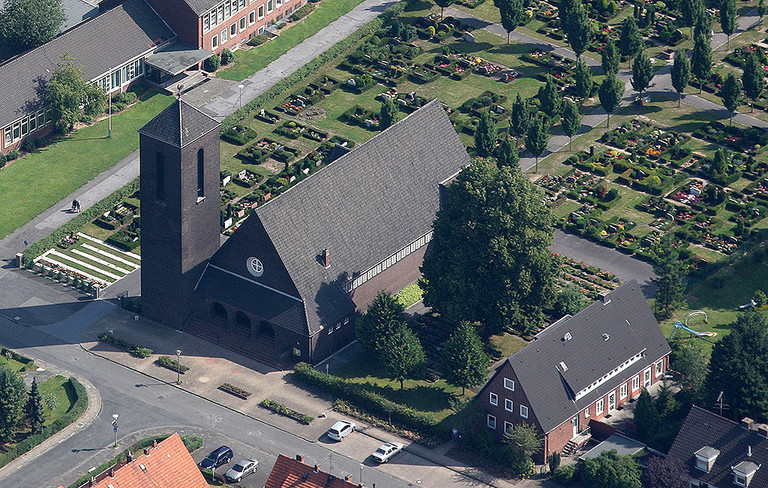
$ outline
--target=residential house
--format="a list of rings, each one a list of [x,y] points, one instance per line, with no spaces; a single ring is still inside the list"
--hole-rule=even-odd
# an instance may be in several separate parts
[[[667,458],[676,460],[684,464],[690,474],[690,488],[716,488],[749,487],[762,488],[768,486],[768,425],[755,422],[747,417],[738,423],[693,405],[668,453]]]
[[[347,475],[343,479],[320,470],[317,465],[311,466],[305,464],[303,456],[297,455],[294,459],[279,453],[278,458],[269,476],[264,488],[359,488],[363,485],[354,484],[351,480],[351,476]]]
[[[523,423],[532,424],[542,434],[544,441],[540,462],[551,453],[561,452],[571,440],[588,429],[590,422],[606,418],[625,403],[637,397],[641,390],[661,381],[668,367],[670,348],[636,280],[632,280],[602,297],[574,316],[567,316],[551,325],[538,334],[533,341],[502,364],[478,396],[486,412],[485,425],[500,437],[510,432],[514,425]]]

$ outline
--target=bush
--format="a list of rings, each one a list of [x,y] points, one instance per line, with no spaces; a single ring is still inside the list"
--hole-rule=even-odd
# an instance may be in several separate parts
[[[309,425],[314,419],[313,417],[301,413],[269,399],[264,399],[259,405],[278,414],[291,418],[305,425]]]
[[[22,151],[29,153],[35,150],[35,145],[33,140],[31,139],[26,139],[22,142],[21,147]]]
[[[7,161],[12,161],[19,158],[20,154],[20,152],[19,151],[14,149],[14,150],[9,151],[6,155]]]
[[[293,12],[291,18],[294,20],[298,20],[306,16],[315,10],[316,6],[312,3],[308,3]]]
[[[220,384],[219,389],[244,399],[247,399],[252,393],[248,391],[228,383],[225,383],[221,385]]]
[[[256,131],[247,126],[236,125],[221,132],[220,138],[232,144],[239,145],[244,145],[257,137]]]
[[[234,61],[234,55],[232,51],[226,48],[224,48],[221,55],[220,60],[221,65],[227,65]]]
[[[215,54],[214,55],[205,60],[204,63],[203,69],[208,72],[214,72],[220,68],[221,64],[221,59],[219,55]]]
[[[115,346],[125,350],[135,357],[144,358],[150,357],[152,353],[152,349],[133,344],[116,337],[108,332],[105,332],[98,336],[98,340]]]
[[[259,34],[251,38],[248,42],[249,45],[254,46],[258,46],[264,43],[268,40],[267,36],[263,34]]]
[[[565,486],[569,486],[575,484],[578,480],[578,471],[576,467],[572,465],[561,465],[556,468],[552,473],[552,477],[554,481],[561,485]]]
[[[177,371],[182,374],[189,370],[189,367],[183,364],[177,362],[177,359],[172,358],[171,356],[164,355],[159,357],[156,361],[158,365],[166,368],[171,370],[175,372]]]
[[[5,166],[7,162],[7,158],[5,154],[4,153],[0,153],[0,168],[4,167]]]

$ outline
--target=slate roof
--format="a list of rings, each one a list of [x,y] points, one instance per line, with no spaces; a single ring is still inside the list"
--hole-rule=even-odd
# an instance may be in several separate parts
[[[189,453],[179,435],[175,433],[149,450],[149,455],[134,453],[135,457],[133,461],[115,468],[113,478],[106,474],[95,482],[92,488],[107,488],[111,487],[132,488],[208,488],[208,484]]]
[[[218,122],[198,109],[188,104],[181,99],[177,100],[140,129],[139,133],[177,147],[184,147],[218,127]]]
[[[341,479],[320,470],[315,471],[313,466],[309,466],[298,460],[280,454],[273,468],[265,485],[265,488],[358,488],[357,484]]]
[[[608,294],[606,299],[596,301],[574,316],[557,322],[538,334],[535,340],[508,359],[529,402],[535,416],[544,432],[549,432],[631,377],[650,366],[671,350],[637,282],[633,279]],[[646,352],[639,360],[580,399],[575,401],[575,394],[610,372],[641,351]],[[570,339],[565,341],[566,333],[570,333]],[[561,361],[568,369],[561,367]]]
[[[221,0],[185,0],[185,2],[196,15],[201,16],[209,10],[220,3],[221,3]]]
[[[62,56],[68,53],[81,69],[85,79],[90,80],[172,38],[175,34],[144,0],[128,0],[122,4],[84,22],[43,45],[0,64],[0,129],[24,115],[40,108],[41,104],[38,90],[62,61]]]
[[[210,264],[250,279],[245,264],[248,256],[258,257],[264,264],[264,275],[256,280],[304,301],[306,317],[291,329],[310,336],[355,310],[355,305],[342,287],[347,280],[383,260],[417,238],[429,232],[439,206],[439,183],[469,164],[469,157],[439,101],[434,100],[351,152],[346,154],[273,200],[255,210],[212,258]],[[215,275],[205,270],[197,289],[221,287]],[[248,307],[240,307],[258,314],[263,303],[244,295]],[[331,266],[326,270],[318,258],[324,249],[329,249]]]
[[[747,429],[738,423],[722,417],[714,413],[694,405],[691,409],[671,447],[667,456],[683,463],[688,469],[691,477],[714,486],[723,487],[736,486],[733,482],[733,473],[731,467],[736,466],[745,461],[763,465],[755,473],[749,486],[761,488],[768,486],[768,438],[763,437],[755,431]],[[694,453],[707,446],[721,451],[709,473],[696,469],[696,461]],[[752,456],[747,458],[747,450],[751,446]]]

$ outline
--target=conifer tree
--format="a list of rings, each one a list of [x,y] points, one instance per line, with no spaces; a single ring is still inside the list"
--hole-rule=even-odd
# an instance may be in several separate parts
[[[576,65],[574,75],[577,94],[585,100],[589,98],[592,92],[593,86],[592,73],[591,69],[584,60],[579,60]]]
[[[609,37],[601,53],[601,62],[604,74],[613,73],[618,73],[621,57],[618,49],[612,37]]]
[[[630,16],[623,21],[620,33],[620,37],[618,46],[621,53],[630,59],[634,58],[643,48],[644,41],[634,18]]]
[[[562,96],[557,85],[551,76],[547,75],[545,85],[539,88],[538,94],[541,110],[548,116],[553,119],[560,114],[562,107]]]
[[[691,58],[691,70],[694,76],[698,79],[700,88],[699,92],[701,94],[703,83],[708,80],[711,74],[712,56],[710,41],[708,36],[702,33],[695,35],[693,51]]]
[[[441,357],[442,375],[449,384],[462,388],[462,396],[465,392],[465,388],[471,388],[484,382],[486,378],[489,364],[489,357],[485,354],[483,345],[474,326],[468,322],[462,322],[446,342],[442,346]]]
[[[490,112],[484,112],[481,116],[475,134],[475,150],[477,155],[483,157],[488,157],[493,155],[498,134],[493,120],[491,116]]]
[[[391,335],[386,339],[385,344],[386,345],[381,354],[384,365],[390,377],[400,382],[400,388],[403,389],[405,379],[417,376],[423,369],[426,364],[426,357],[418,338],[405,323],[400,323]]]
[[[29,423],[33,433],[38,433],[44,423],[45,419],[41,394],[40,393],[36,379],[34,377],[28,394],[28,398],[25,407],[26,418]]]
[[[743,88],[748,98],[750,98],[751,102],[752,111],[754,111],[754,101],[759,98],[765,86],[765,82],[762,65],[754,52],[751,52],[747,58],[743,73],[742,80]]]
[[[598,94],[602,106],[608,115],[607,122],[607,127],[610,127],[610,114],[619,107],[624,90],[624,84],[612,74],[606,76],[600,86]]]
[[[569,137],[569,150],[572,150],[572,138],[578,131],[581,125],[581,116],[579,112],[578,106],[569,100],[564,100],[562,124],[564,133]]]
[[[650,82],[653,77],[653,67],[649,57],[642,52],[640,52],[635,58],[632,67],[633,72],[632,74],[631,83],[633,87],[640,95],[642,102],[642,92],[644,91],[650,86]]]
[[[370,353],[379,358],[387,339],[405,320],[404,310],[402,305],[398,300],[388,293],[381,291],[376,296],[369,307],[367,312],[357,318],[355,326],[355,334],[360,345]]]
[[[720,7],[720,15],[721,27],[723,31],[727,36],[727,51],[729,48],[730,36],[736,31],[738,14],[737,9],[736,0],[722,0]]]
[[[513,103],[511,110],[509,124],[510,133],[517,139],[524,136],[527,132],[531,119],[531,113],[528,107],[526,99],[524,101],[518,91],[515,101]]]
[[[382,130],[389,128],[391,126],[397,121],[398,109],[394,102],[391,98],[386,98],[383,102],[380,110],[379,123],[379,128]]]
[[[11,441],[14,433],[19,422],[22,418],[25,404],[26,389],[23,380],[20,375],[4,366],[0,366],[0,441],[7,442]]]
[[[678,108],[680,106],[682,94],[690,82],[691,70],[690,61],[685,50],[679,50],[675,52],[674,63],[671,70],[671,79],[673,86],[678,93]]]
[[[513,169],[517,169],[519,166],[519,154],[516,143],[512,139],[510,135],[505,134],[502,138],[498,148],[497,149],[497,156],[496,158],[499,166],[506,167]]]
[[[529,126],[526,138],[526,147],[535,158],[535,172],[538,173],[538,163],[539,157],[545,152],[549,138],[549,125],[544,117],[539,116],[534,118]]]
[[[739,99],[741,95],[741,89],[738,80],[732,71],[728,75],[722,85],[721,90],[721,95],[724,105],[730,112],[729,124],[732,124],[733,114],[739,104]]]

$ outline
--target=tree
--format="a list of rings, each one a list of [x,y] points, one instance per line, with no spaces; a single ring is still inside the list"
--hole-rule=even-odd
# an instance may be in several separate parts
[[[405,321],[404,308],[398,300],[384,291],[380,291],[373,300],[366,313],[356,318],[355,333],[356,337],[361,346],[370,353],[379,358],[388,337]]]
[[[754,101],[759,98],[765,85],[762,64],[755,53],[751,52],[747,58],[742,77],[742,82],[743,88],[748,98],[752,101],[751,106],[751,110],[754,111]]]
[[[514,425],[509,433],[504,436],[508,442],[512,453],[511,468],[515,475],[520,476],[528,472],[533,463],[531,457],[535,453],[541,449],[543,443],[543,439],[533,425],[524,423]]]
[[[683,388],[696,392],[700,390],[704,385],[708,372],[709,354],[703,346],[701,341],[683,341],[681,340],[672,342],[671,368],[680,374],[680,383]]]
[[[66,15],[61,0],[6,0],[0,12],[0,52],[4,52],[9,57],[24,52],[46,43],[58,35],[66,19]]]
[[[698,79],[701,94],[703,82],[709,78],[711,73],[712,58],[711,47],[709,37],[703,34],[695,35],[694,44],[691,59],[692,74]]]
[[[545,118],[537,115],[530,123],[526,137],[526,147],[535,158],[535,172],[538,173],[538,163],[539,157],[545,152],[549,139],[549,125]]]
[[[615,74],[610,74],[604,78],[604,79],[600,86],[598,93],[601,104],[608,116],[607,123],[608,128],[610,125],[610,114],[619,107],[624,90],[624,84],[616,78]]]
[[[405,323],[400,323],[394,331],[385,341],[385,347],[382,352],[382,360],[386,370],[390,377],[400,382],[400,389],[404,388],[404,379],[415,376],[422,370],[426,363],[426,357],[418,338]]]
[[[501,18],[501,23],[507,34],[507,45],[510,41],[510,33],[516,29],[523,22],[525,14],[525,7],[522,0],[494,0],[494,4],[499,10]]]
[[[379,126],[381,130],[387,129],[394,124],[397,120],[398,113],[398,109],[394,102],[391,98],[386,98],[382,103],[380,111],[379,122]]]
[[[633,16],[628,16],[623,22],[621,27],[618,47],[621,53],[630,59],[634,57],[642,50],[644,43],[641,33]]]
[[[652,456],[646,463],[646,469],[643,475],[645,488],[688,488],[690,475],[686,466],[677,460],[669,457],[665,458],[658,456]]]
[[[490,358],[485,354],[483,346],[474,326],[468,322],[462,322],[446,342],[442,346],[441,357],[442,373],[445,380],[450,384],[462,388],[462,396],[465,392],[465,388],[471,388],[480,384],[486,379]]]
[[[576,0],[573,4],[566,21],[564,30],[569,44],[577,56],[577,59],[581,60],[581,55],[590,43],[594,34],[591,21],[585,8],[580,0]]]
[[[648,391],[644,387],[638,398],[634,413],[634,423],[637,428],[637,438],[646,443],[657,435],[660,425],[660,416]]]
[[[569,138],[569,150],[572,149],[572,138],[578,131],[581,125],[581,115],[578,106],[570,100],[565,100],[563,107],[562,127],[564,132]]]
[[[760,18],[760,23],[762,23],[763,18],[766,12],[766,9],[765,0],[759,0],[758,7],[758,11]]]
[[[440,7],[441,11],[440,17],[441,21],[443,18],[443,14],[444,8],[448,7],[454,3],[454,0],[434,0],[436,5]]]
[[[12,437],[17,425],[22,418],[26,393],[26,389],[22,377],[15,372],[3,366],[0,366],[0,440],[7,442],[12,440]]]
[[[518,139],[526,134],[531,120],[531,113],[527,105],[527,101],[523,99],[518,91],[515,101],[513,103],[511,110],[509,124],[510,133]]]
[[[721,95],[724,105],[730,112],[729,124],[732,124],[733,114],[739,104],[739,99],[741,95],[741,87],[739,86],[739,82],[733,72],[729,73],[721,87]]]
[[[690,61],[687,54],[684,50],[679,50],[675,52],[674,63],[671,70],[671,79],[673,86],[678,93],[678,106],[679,108],[683,92],[690,82],[691,70]]]
[[[685,287],[685,280],[687,273],[687,266],[680,257],[679,251],[672,241],[670,236],[666,236],[653,246],[652,251],[657,258],[654,267],[654,272],[657,276],[654,280],[657,286],[655,298],[655,312],[662,317],[669,317],[673,311],[682,304]]]
[[[584,99],[589,98],[592,92],[593,85],[592,72],[589,66],[583,60],[579,60],[576,65],[574,74],[575,82],[575,88],[578,95]]]
[[[607,41],[601,52],[601,61],[604,74],[612,73],[616,74],[618,72],[620,64],[620,53],[612,37],[609,36]]]
[[[646,90],[650,85],[650,82],[654,75],[652,65],[649,57],[642,52],[640,52],[635,58],[632,67],[633,72],[632,74],[631,83],[633,87],[640,95],[642,101],[642,92]]]
[[[106,96],[102,89],[84,80],[80,69],[72,58],[66,55],[63,58],[63,64],[59,64],[50,79],[45,83],[43,91],[43,98],[46,104],[50,106],[55,125],[58,130],[65,133],[70,131],[74,128],[74,124],[80,120],[83,113],[91,117],[103,112]]]
[[[556,84],[551,76],[547,75],[545,85],[540,87],[538,93],[538,97],[540,101],[541,110],[551,118],[555,118],[559,114],[562,109],[563,100],[557,84]]]
[[[475,132],[475,148],[477,156],[488,157],[493,155],[498,134],[493,120],[491,116],[490,112],[485,112],[481,115],[479,123]]]
[[[424,303],[454,322],[469,321],[482,323],[481,336],[488,337],[508,327],[524,332],[535,329],[543,320],[542,310],[555,298],[554,279],[558,271],[557,264],[548,249],[553,239],[552,218],[546,205],[542,203],[540,191],[533,186],[520,171],[497,167],[480,158],[464,169],[446,189],[443,204],[433,224],[433,238],[421,268],[423,275]],[[482,275],[482,280],[472,279]]]
[[[737,20],[738,16],[736,0],[722,0],[720,7],[720,15],[721,27],[723,31],[727,36],[727,50],[729,50],[729,46],[730,36],[735,32],[737,25]]]
[[[25,407],[26,418],[29,423],[33,433],[38,433],[45,420],[42,398],[35,378],[34,377],[28,394],[28,398]]]
[[[681,19],[684,25],[691,28],[691,34],[693,34],[693,27],[701,16],[704,15],[704,8],[702,0],[681,0],[680,5]]]
[[[589,303],[579,288],[574,283],[563,288],[557,295],[553,308],[557,316],[574,315],[586,307]]]
[[[508,167],[512,169],[517,169],[519,166],[519,155],[517,147],[509,135],[504,135],[497,149],[497,153],[496,160],[499,165]]]
[[[585,485],[591,488],[642,488],[641,479],[641,471],[635,460],[632,456],[619,456],[616,450],[602,452],[597,458],[589,459],[585,459],[582,479]]]
[[[764,422],[768,419],[768,354],[768,330],[766,318],[760,311],[749,311],[739,315],[737,321],[728,327],[732,331],[714,345],[710,362],[710,370],[706,380],[705,391],[708,405],[714,406],[721,391],[722,401],[730,405],[730,409],[723,412],[727,417],[737,420],[748,417]]]
[[[768,296],[761,290],[756,290],[754,294],[753,299],[755,302],[757,307],[762,307],[768,304]]]

